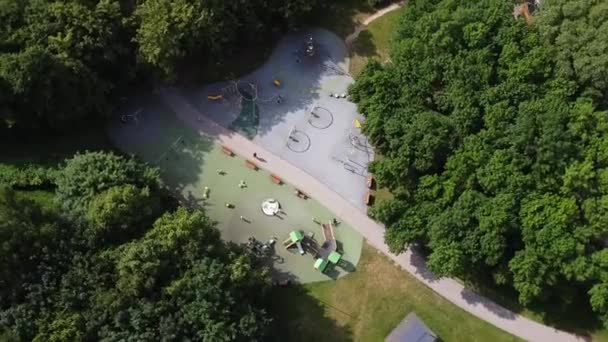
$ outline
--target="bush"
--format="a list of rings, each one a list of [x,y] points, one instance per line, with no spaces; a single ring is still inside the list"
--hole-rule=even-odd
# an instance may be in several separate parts
[[[110,152],[88,152],[84,153],[78,153],[71,158],[66,160],[66,164],[57,175],[56,179],[57,191],[57,198],[64,207],[74,214],[84,214],[88,208],[89,203],[99,194],[113,187],[130,184],[138,188],[147,188],[153,192],[157,192],[160,187],[159,171],[130,157],[123,157]]]
[[[22,166],[18,166],[6,164],[0,164],[0,184],[15,189],[29,190],[50,188],[54,186],[54,182],[56,171],[54,168],[28,164]]]

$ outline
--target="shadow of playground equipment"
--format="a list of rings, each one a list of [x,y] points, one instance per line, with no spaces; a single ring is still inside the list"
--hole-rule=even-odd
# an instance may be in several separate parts
[[[326,314],[328,310],[336,312],[340,315],[344,315],[346,319],[351,319],[354,317],[349,313],[324,303],[318,299],[313,297],[306,288],[300,285],[294,284],[287,287],[275,287],[271,292],[270,312],[274,318],[273,331],[270,341],[303,341],[307,342],[314,341],[353,341],[352,332],[348,326],[341,325]]]

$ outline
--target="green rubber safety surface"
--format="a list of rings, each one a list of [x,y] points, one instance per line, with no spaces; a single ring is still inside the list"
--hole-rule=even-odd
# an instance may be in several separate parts
[[[324,240],[320,222],[326,223],[336,216],[313,199],[303,199],[295,195],[293,186],[286,183],[279,185],[272,181],[268,172],[259,169],[254,170],[246,166],[245,159],[239,156],[229,156],[222,152],[222,148],[209,137],[201,135],[185,126],[173,113],[160,103],[153,101],[148,107],[142,109],[142,117],[137,124],[115,124],[110,129],[110,137],[117,146],[125,152],[137,155],[146,161],[159,167],[163,180],[168,188],[181,196],[186,205],[203,208],[212,219],[216,220],[223,237],[237,243],[244,243],[252,236],[263,244],[273,237],[277,239],[270,257],[264,260],[273,266],[274,274],[278,280],[289,279],[303,283],[335,279],[355,270],[361,254],[363,237],[347,224],[341,223],[334,228],[338,249],[343,255],[339,265],[329,265],[323,274],[314,268],[315,261],[313,247],[320,248]],[[306,254],[300,255],[297,248],[286,249],[283,244],[293,230],[300,230],[306,237],[303,246]],[[262,203],[267,199],[275,199],[280,203],[281,213],[276,216],[267,216],[262,211]],[[238,186],[244,182],[246,187]]]

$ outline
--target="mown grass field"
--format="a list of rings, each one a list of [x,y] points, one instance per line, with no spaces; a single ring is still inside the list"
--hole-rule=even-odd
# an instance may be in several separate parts
[[[409,312],[414,312],[444,341],[518,341],[517,338],[465,312],[438,295],[397,266],[389,259],[370,246],[364,245],[363,253],[356,271],[336,281],[314,283],[286,288],[275,288],[274,293],[273,308],[277,321],[277,336],[289,341],[382,341]]]
[[[372,22],[367,28],[359,34],[358,39],[353,42],[351,60],[350,73],[356,77],[362,70],[369,60],[373,58],[383,63],[389,60],[389,46],[402,11],[402,8],[386,14]]]

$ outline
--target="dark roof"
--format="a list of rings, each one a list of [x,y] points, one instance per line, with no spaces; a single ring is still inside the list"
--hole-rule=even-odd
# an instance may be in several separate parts
[[[406,316],[404,320],[400,322],[398,326],[386,337],[385,342],[433,342],[437,341],[437,336],[412,312]]]

